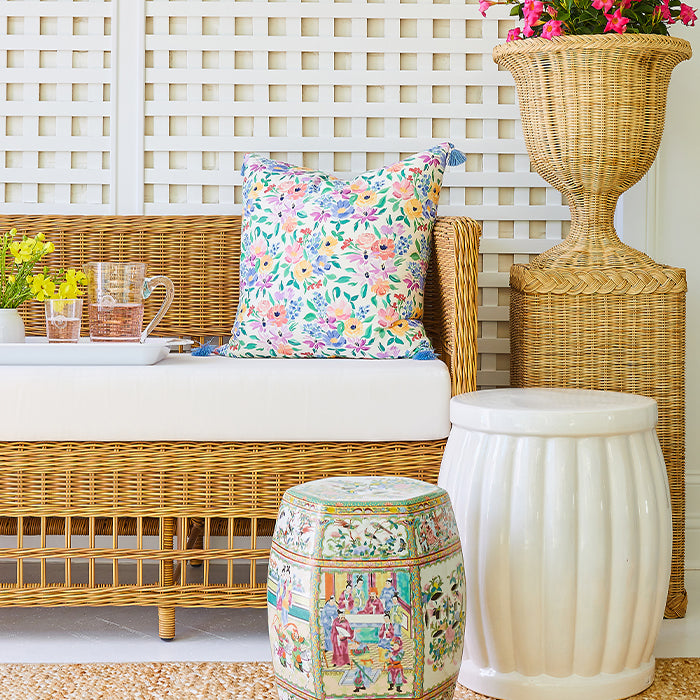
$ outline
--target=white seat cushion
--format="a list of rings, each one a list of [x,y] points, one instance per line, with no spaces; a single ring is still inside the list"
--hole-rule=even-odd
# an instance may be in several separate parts
[[[7,441],[180,441],[378,441],[442,439],[449,434],[450,375],[442,361],[325,359],[237,359],[213,356],[203,357],[173,354],[153,366],[1,366],[0,439]],[[50,405],[42,405],[42,399],[48,399]]]

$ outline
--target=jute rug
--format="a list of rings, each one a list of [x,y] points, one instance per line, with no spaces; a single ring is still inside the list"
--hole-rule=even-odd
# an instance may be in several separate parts
[[[158,700],[166,698],[228,700],[277,700],[271,663],[121,663],[117,664],[0,664],[0,700]],[[657,659],[656,681],[648,690],[636,696],[637,700],[698,700],[700,696],[700,659]],[[458,686],[453,700],[490,700],[483,696]]]

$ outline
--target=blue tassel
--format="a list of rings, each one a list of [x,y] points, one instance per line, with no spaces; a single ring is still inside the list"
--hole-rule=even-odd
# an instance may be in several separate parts
[[[208,342],[208,343],[199,346],[191,351],[191,356],[200,356],[202,357],[211,355],[215,348],[213,344]]]
[[[437,359],[437,355],[431,350],[420,350],[414,355],[412,359],[417,360],[433,360]]]
[[[463,164],[466,160],[465,154],[460,150],[452,147],[450,151],[448,162],[448,166],[455,166]]]

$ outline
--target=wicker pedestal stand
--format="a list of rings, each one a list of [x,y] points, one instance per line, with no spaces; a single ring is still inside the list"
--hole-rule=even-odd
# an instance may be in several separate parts
[[[688,599],[684,585],[685,515],[684,460],[685,425],[684,420],[685,299],[686,285],[685,270],[661,266],[619,269],[607,268],[532,269],[526,265],[513,265],[510,278],[511,385],[515,387],[563,387],[621,391],[649,396],[657,400],[659,415],[657,431],[667,469],[671,496],[673,531],[673,547],[671,577],[665,617],[684,617]]]

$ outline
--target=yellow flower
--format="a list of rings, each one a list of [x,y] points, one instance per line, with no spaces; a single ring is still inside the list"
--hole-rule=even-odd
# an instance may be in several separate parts
[[[87,283],[87,278],[85,274],[81,271],[77,271],[71,268],[66,271],[65,276],[67,282],[74,285],[83,284]]]
[[[422,210],[422,206],[419,200],[415,198],[412,198],[404,203],[403,207],[406,214],[409,219],[413,219],[417,218],[421,216]]]
[[[321,245],[322,251],[327,254],[332,254],[334,251],[338,243],[338,239],[329,233],[324,239]]]
[[[260,261],[259,270],[264,273],[264,272],[268,272],[272,269],[274,261],[271,255],[264,255],[259,259]]]
[[[29,260],[31,256],[27,257],[27,253],[26,246],[23,246],[24,241],[19,242],[15,241],[9,245],[9,251],[13,257],[16,264],[20,264]]]
[[[76,285],[66,281],[60,284],[58,290],[57,296],[54,298],[65,299],[75,299],[79,294],[83,294],[78,289]]]
[[[10,244],[9,249],[13,257],[16,264],[21,264],[27,262],[35,261],[47,254],[53,252],[54,248],[54,243],[45,243],[37,238],[30,238],[26,237],[18,242],[16,241]]]
[[[363,328],[363,324],[359,319],[355,318],[349,318],[345,323],[344,334],[349,337],[355,337],[361,335]]]
[[[77,271],[71,268],[65,271],[65,281],[61,282],[56,293],[53,294],[53,298],[66,299],[75,299],[84,294],[84,290],[81,290],[78,285],[84,285],[87,281],[86,275],[81,271]]]
[[[402,319],[392,324],[391,329],[397,335],[401,336],[405,335],[409,328],[409,325],[407,321]]]
[[[50,279],[46,278],[42,272],[32,277],[28,277],[26,281],[30,282],[30,289],[31,293],[37,300],[42,301],[53,296],[55,289],[55,283]]]
[[[440,185],[437,183],[433,183],[430,188],[428,194],[428,198],[432,201],[437,204],[440,194]]]
[[[302,282],[310,276],[312,272],[312,265],[307,259],[303,259],[293,267],[293,273],[298,282]]]
[[[371,190],[366,190],[360,194],[357,198],[356,203],[359,207],[366,208],[373,206],[377,201],[377,193]]]
[[[9,284],[13,284],[15,281],[15,276],[13,275],[8,275],[7,280],[7,281]]]

